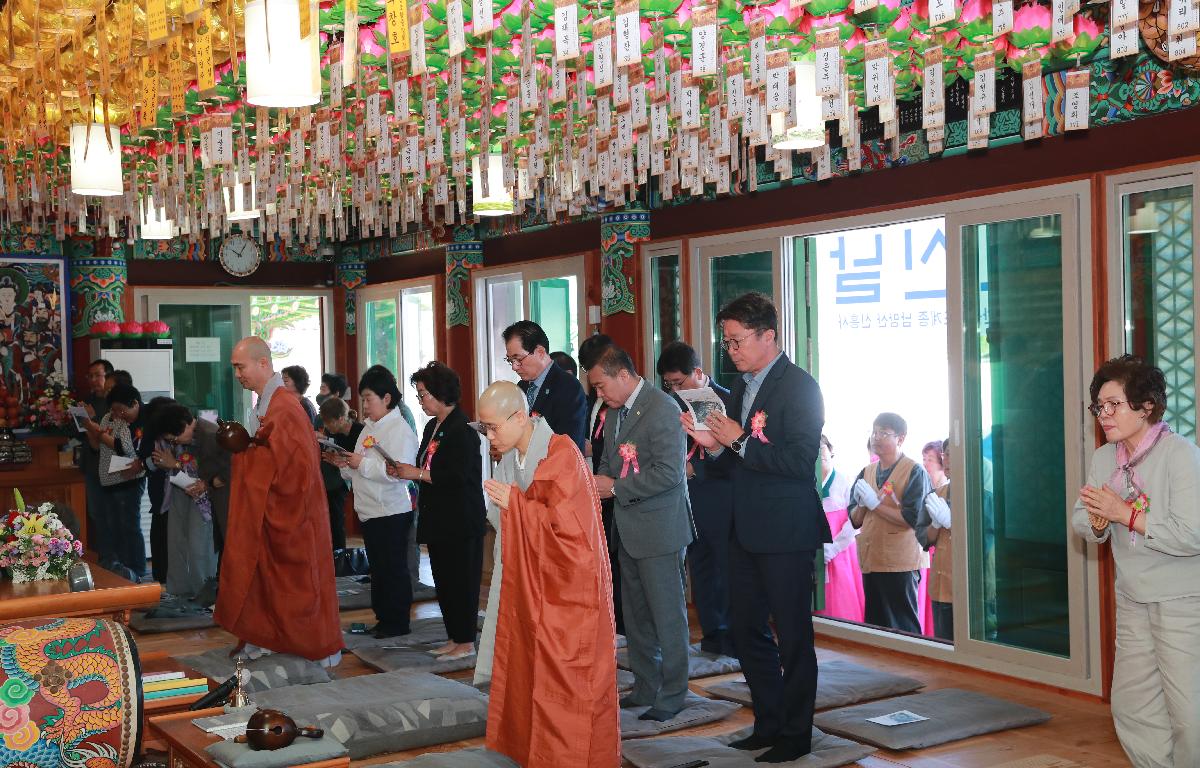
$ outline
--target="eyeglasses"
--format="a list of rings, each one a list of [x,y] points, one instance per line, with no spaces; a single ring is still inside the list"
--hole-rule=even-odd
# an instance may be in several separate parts
[[[876,430],[872,432],[872,438],[881,440],[893,438],[897,436],[897,433],[889,430]]]
[[[1088,406],[1087,409],[1094,417],[1099,418],[1101,414],[1108,416],[1114,415],[1120,405],[1128,405],[1128,401],[1105,401],[1105,402]]]
[[[532,353],[527,353],[519,356],[507,356],[503,358],[504,362],[514,368],[524,362]]]
[[[515,411],[507,417],[503,423],[499,424],[489,424],[484,422],[474,421],[468,424],[480,434],[485,436],[490,433],[496,433],[502,425],[512,419],[519,411]]]
[[[724,351],[736,351],[740,349],[740,345],[748,338],[759,333],[757,330],[751,330],[744,334],[740,337],[723,339],[720,343],[720,345]]]
[[[427,391],[416,391],[415,397],[418,402],[421,402],[427,397],[431,394]]]

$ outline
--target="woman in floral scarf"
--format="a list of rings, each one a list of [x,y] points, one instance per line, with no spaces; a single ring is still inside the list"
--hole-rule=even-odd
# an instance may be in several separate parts
[[[1132,764],[1140,768],[1190,768],[1200,765],[1200,586],[1200,448],[1190,440],[1173,433],[1162,419],[1166,408],[1166,380],[1162,371],[1128,354],[1103,363],[1090,384],[1091,410],[1108,441],[1093,454],[1087,484],[1081,491],[1071,521],[1076,532],[1090,542],[1110,541],[1116,568],[1116,650],[1111,706],[1116,732]]]

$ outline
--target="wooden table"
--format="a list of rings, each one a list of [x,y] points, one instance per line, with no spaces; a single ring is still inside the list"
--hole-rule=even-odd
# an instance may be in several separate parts
[[[8,580],[0,581],[0,624],[29,619],[105,616],[127,623],[132,609],[158,606],[162,587],[157,583],[135,584],[90,562],[95,587],[92,591],[71,592],[67,580],[14,583]]]
[[[220,737],[206,733],[192,723],[193,719],[224,714],[224,710],[218,707],[210,709],[155,716],[150,719],[149,737],[163,740],[168,746],[168,768],[217,768],[217,764],[210,759],[205,749],[208,745],[220,741]],[[350,762],[348,755],[334,759],[297,765],[292,768],[349,768]]]
[[[142,716],[143,726],[143,749],[155,749],[167,751],[166,743],[150,738],[149,720],[153,717],[187,711],[188,707],[207,694],[196,693],[185,695],[148,700],[144,700]],[[220,682],[207,677],[184,665],[163,650],[139,654],[139,659],[142,673],[183,672],[188,679],[207,678],[209,691],[218,686]]]

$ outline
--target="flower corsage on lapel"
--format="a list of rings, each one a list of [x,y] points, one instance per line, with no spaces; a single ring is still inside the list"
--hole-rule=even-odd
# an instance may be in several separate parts
[[[880,497],[887,497],[891,496],[894,497],[894,487],[890,479],[884,483],[880,490]]]
[[[430,470],[432,460],[439,446],[439,441],[436,439],[432,439],[426,449],[426,455],[423,469]]]
[[[363,440],[362,446],[364,453],[372,448],[377,445],[377,441],[373,435],[369,435]]]
[[[750,424],[751,430],[751,437],[756,439],[765,444],[770,443],[764,433],[767,417],[765,411],[759,410],[752,416]]]
[[[619,477],[623,479],[629,475],[630,468],[635,475],[640,473],[640,468],[638,462],[638,458],[636,445],[630,441],[619,445],[619,454],[623,461],[622,469]]]

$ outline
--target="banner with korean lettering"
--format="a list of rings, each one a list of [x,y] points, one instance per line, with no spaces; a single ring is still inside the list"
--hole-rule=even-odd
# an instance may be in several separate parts
[[[868,462],[867,444],[875,416],[882,412],[896,412],[908,422],[908,435],[902,450],[919,462],[923,444],[949,436],[949,374],[947,338],[946,243],[944,219],[938,218],[824,234],[809,238],[815,275],[817,304],[815,334],[818,377],[825,400],[825,432],[835,447],[836,463],[841,472],[854,474]]]

